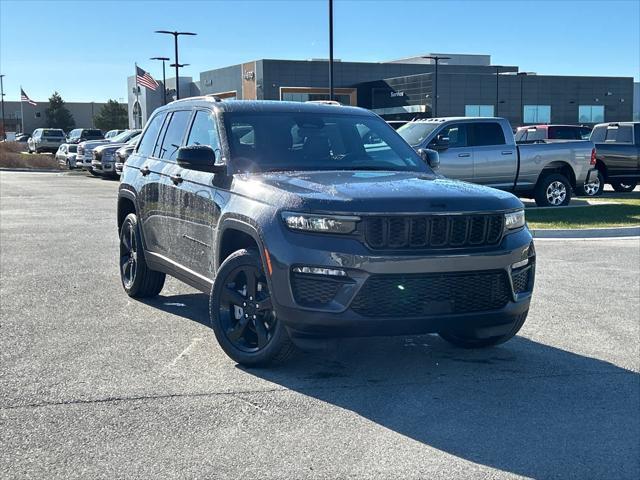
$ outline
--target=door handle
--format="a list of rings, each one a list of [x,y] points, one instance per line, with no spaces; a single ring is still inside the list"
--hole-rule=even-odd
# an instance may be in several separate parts
[[[175,175],[171,175],[170,178],[175,185],[177,185],[183,182],[183,178],[181,177],[180,173],[176,173]]]
[[[151,172],[148,166],[146,165],[140,169],[141,174],[144,176],[146,176],[150,174]]]
[[[469,153],[459,153],[458,156],[459,157],[463,158],[466,157],[470,157],[471,154]]]
[[[501,154],[504,155],[511,155],[514,153],[511,151],[502,151]]]

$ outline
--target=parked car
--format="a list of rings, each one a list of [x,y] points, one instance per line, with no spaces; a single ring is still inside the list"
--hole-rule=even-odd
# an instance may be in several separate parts
[[[585,193],[589,195],[599,195],[602,191],[605,184],[610,184],[618,192],[629,192],[634,190],[640,180],[640,122],[619,122],[615,123],[604,123],[596,125],[591,134],[590,140],[596,145],[596,166],[598,174],[597,182],[590,189],[588,183],[585,187]]]
[[[588,141],[566,141],[554,143],[516,145],[509,121],[503,118],[469,117],[451,117],[412,121],[397,131],[414,149],[434,149],[440,152],[440,165],[438,173],[448,177],[493,187],[512,192],[523,197],[533,197],[538,206],[563,206],[569,204],[573,190],[596,178],[594,145]]]
[[[28,142],[29,138],[31,138],[31,134],[21,133],[23,134],[17,134],[15,140],[14,139],[15,142],[26,143]]]
[[[131,130],[127,130],[119,135],[107,140],[86,141],[79,144],[77,156],[77,162],[82,165],[82,167],[94,175],[98,176],[98,173],[93,171],[92,164],[93,157],[92,154],[93,149],[101,145],[110,144],[123,144],[131,139],[141,134],[141,130],[133,129]]]
[[[115,167],[117,159],[116,158],[116,152],[123,147],[129,147],[134,148],[137,142],[139,135],[136,135],[127,142],[125,143],[111,143],[99,146],[94,149],[92,155],[92,170],[99,175],[116,178],[121,174],[117,172]]]
[[[125,131],[124,129],[120,129],[120,130],[115,129],[113,130],[109,130],[104,136],[105,139],[110,139],[124,132]]]
[[[65,166],[69,169],[73,169],[76,168],[77,145],[73,144],[65,144],[60,145],[55,155],[55,157],[58,161],[61,166]]]
[[[117,175],[121,175],[124,167],[124,165],[127,159],[131,154],[134,150],[137,144],[137,140],[134,144],[127,144],[119,148],[116,152],[115,171]]]
[[[95,140],[100,140],[104,138],[103,134],[101,130],[97,129],[78,128],[78,129],[72,129],[67,138],[67,143],[74,143],[76,144],[84,141]]]
[[[544,143],[545,141],[562,140],[589,140],[592,128],[587,126],[567,125],[531,125],[529,126],[523,126],[518,128],[515,134],[515,139],[518,144],[531,143]]]
[[[125,167],[118,192],[117,221],[120,234],[119,270],[124,291],[133,298],[153,297],[162,290],[167,273],[210,295],[210,323],[223,350],[235,361],[244,365],[260,365],[285,359],[296,344],[306,348],[325,337],[437,333],[452,344],[468,348],[495,345],[514,337],[527,317],[534,282],[535,250],[525,222],[523,204],[511,193],[443,178],[435,174],[429,165],[437,165],[438,152],[423,150],[419,156],[390,126],[370,111],[353,107],[292,102],[218,101],[209,97],[197,97],[173,102],[155,111]]]
[[[27,140],[28,149],[29,153],[39,153],[45,151],[56,152],[60,145],[65,142],[65,135],[63,130],[50,128],[39,128],[33,131],[32,137]]]

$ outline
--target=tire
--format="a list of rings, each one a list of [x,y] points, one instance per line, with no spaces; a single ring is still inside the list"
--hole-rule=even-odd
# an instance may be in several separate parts
[[[540,207],[552,207],[565,206],[569,204],[571,199],[572,188],[570,183],[564,175],[556,173],[552,173],[541,178],[535,188],[534,195],[536,205]]]
[[[638,181],[617,181],[615,182],[611,182],[613,189],[617,192],[623,193],[627,193],[633,191],[637,185]]]
[[[585,184],[579,187],[579,191],[580,195],[589,197],[593,197],[600,196],[603,191],[605,183],[604,177],[601,171],[597,169],[597,178],[593,183],[589,184]]]
[[[269,289],[259,253],[252,249],[242,249],[231,254],[221,265],[210,293],[209,309],[211,326],[222,349],[235,362],[248,367],[260,367],[284,362],[294,353],[295,347],[283,323],[278,320],[272,305]]]
[[[515,320],[510,331],[503,335],[486,338],[477,338],[473,329],[456,331],[447,331],[439,332],[439,336],[444,340],[453,345],[462,348],[468,349],[492,347],[506,342],[516,335],[523,325],[526,320],[528,314],[528,310],[518,316]]]
[[[93,168],[88,168],[89,173],[94,176],[99,177],[100,175],[100,174],[96,172]]]
[[[132,213],[125,218],[122,224],[120,231],[120,245],[119,268],[121,280],[124,290],[130,297],[137,298],[147,298],[157,296],[162,289],[165,281],[166,274],[152,270],[146,265],[139,226],[136,215]]]

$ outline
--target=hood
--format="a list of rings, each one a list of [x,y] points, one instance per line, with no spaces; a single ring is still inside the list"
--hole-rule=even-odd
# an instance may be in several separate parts
[[[469,183],[448,179],[432,174],[417,172],[327,171],[315,172],[244,174],[234,176],[233,190],[256,200],[287,209],[321,212],[368,213],[417,213],[491,211],[523,208],[521,201],[510,193]]]
[[[97,151],[103,152],[107,150],[113,150],[113,151],[117,150],[124,145],[126,144],[124,143],[109,143],[107,144],[100,145],[95,148],[96,152]]]

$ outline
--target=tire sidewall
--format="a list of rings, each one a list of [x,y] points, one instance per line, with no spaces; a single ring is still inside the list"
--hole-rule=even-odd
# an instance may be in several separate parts
[[[130,224],[132,224],[136,241],[136,245],[138,246],[137,255],[136,275],[134,281],[131,286],[127,289],[122,273],[122,269],[120,265],[120,253],[118,259],[118,265],[120,273],[121,284],[129,296],[135,296],[140,289],[142,281],[141,267],[144,263],[144,257],[142,251],[142,245],[139,227],[136,214],[130,213],[125,217],[120,230],[119,241],[122,242],[122,236]]]
[[[568,179],[562,174],[555,173],[546,176],[541,180],[536,189],[535,199],[538,206],[553,207],[559,207],[568,205],[570,203],[572,195],[572,188]],[[549,185],[556,181],[563,183],[566,189],[566,196],[563,202],[558,205],[554,205],[549,202],[546,195],[546,192]]]
[[[238,363],[249,366],[256,366],[265,365],[272,362],[281,350],[284,343],[290,341],[285,327],[280,319],[276,323],[275,333],[265,348],[256,352],[246,352],[239,349],[228,339],[218,314],[220,307],[220,297],[222,289],[225,285],[228,275],[237,268],[243,266],[254,266],[265,272],[259,253],[251,249],[242,249],[231,254],[221,265],[217,273],[210,293],[209,310],[210,324],[221,347],[228,356]],[[269,285],[271,299],[273,303],[273,293]]]

